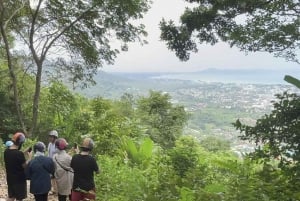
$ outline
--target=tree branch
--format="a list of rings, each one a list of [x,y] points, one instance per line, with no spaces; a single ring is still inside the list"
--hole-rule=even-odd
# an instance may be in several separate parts
[[[3,27],[5,30],[8,24],[15,15],[23,8],[24,8],[25,4],[25,3],[22,2],[22,6],[15,10],[14,11],[12,14],[6,21],[3,25]]]
[[[43,0],[39,0],[38,3],[37,7],[35,11],[36,12],[32,12],[33,15],[32,16],[31,26],[29,34],[29,47],[33,55],[34,60],[38,63],[38,62],[42,62],[41,61],[36,52],[33,45],[34,44],[33,37],[34,37],[35,29],[34,29],[36,21],[39,11],[41,5]],[[30,9],[31,11],[33,10],[31,9]]]
[[[96,7],[96,4],[94,5],[82,13],[73,21],[67,26],[57,35],[55,36],[47,46],[43,46],[46,48],[44,49],[43,49],[41,57],[44,58],[45,58],[47,53],[52,46],[54,42],[60,38],[65,32],[73,26],[84,17],[85,14],[91,10]]]

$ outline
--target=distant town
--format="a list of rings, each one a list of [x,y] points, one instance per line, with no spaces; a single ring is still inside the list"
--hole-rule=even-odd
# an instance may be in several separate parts
[[[131,94],[135,97],[148,95],[149,90],[154,90],[161,91],[170,95],[174,104],[183,105],[190,114],[190,119],[186,128],[185,133],[194,136],[200,140],[211,135],[230,142],[233,151],[240,155],[254,150],[255,144],[250,142],[242,141],[237,137],[241,134],[231,125],[238,119],[248,125],[254,125],[257,119],[270,112],[273,107],[272,101],[276,100],[276,94],[280,94],[286,91],[293,93],[299,93],[299,89],[283,81],[283,72],[272,72],[271,76],[265,73],[268,71],[220,71],[212,70],[208,71],[191,74],[192,73],[184,74],[138,73],[119,73],[111,74],[103,72],[98,74],[96,78],[97,85],[81,92],[90,97],[99,96],[112,99],[118,99],[122,94],[127,93]],[[204,81],[200,78],[215,78],[212,80],[222,80],[220,81]],[[265,83],[262,83],[263,74],[267,76]],[[224,77],[227,77],[226,83]]]
[[[273,107],[272,101],[276,101],[275,94],[279,94],[288,91],[291,93],[299,93],[300,90],[290,85],[272,84],[241,84],[211,83],[199,82],[199,85],[191,88],[179,88],[171,92],[169,92],[174,99],[174,103],[180,103],[185,105],[187,111],[192,114],[191,126],[189,132],[198,133],[200,135],[194,134],[200,138],[200,139],[208,135],[214,135],[231,142],[232,150],[241,156],[245,153],[253,151],[255,147],[254,143],[239,140],[238,137],[240,133],[236,131],[229,121],[232,123],[239,119],[248,125],[254,125],[257,119],[271,111]],[[209,131],[203,124],[203,118],[200,113],[213,116],[207,124],[211,125]],[[228,124],[219,125],[218,122],[223,120]],[[210,115],[203,112],[207,110],[209,107]],[[200,118],[194,118],[200,114]]]

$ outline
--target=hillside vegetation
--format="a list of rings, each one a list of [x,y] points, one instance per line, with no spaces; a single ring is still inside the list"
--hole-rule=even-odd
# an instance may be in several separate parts
[[[112,201],[116,200],[129,201],[135,200],[152,201],[162,200],[167,201],[226,200],[230,201],[253,200],[299,200],[299,190],[295,176],[296,172],[294,163],[281,163],[276,155],[269,155],[268,160],[262,160],[262,157],[240,158],[230,150],[230,146],[227,142],[211,136],[211,133],[207,133],[209,125],[231,127],[230,121],[236,118],[225,109],[210,108],[215,104],[207,102],[209,106],[192,110],[194,102],[180,104],[178,97],[184,98],[184,95],[176,96],[174,92],[150,91],[144,95],[140,94],[136,96],[128,93],[123,93],[120,98],[110,99],[98,96],[88,98],[73,92],[60,82],[53,82],[42,88],[39,123],[37,131],[24,147],[28,146],[36,140],[46,141],[48,130],[57,129],[62,137],[66,138],[70,144],[79,143],[84,136],[90,136],[95,140],[96,146],[93,152],[102,170],[101,174],[96,176],[97,190],[97,196],[99,200]],[[8,87],[5,82],[1,82],[0,88],[1,134],[3,141],[7,140],[12,133],[19,129],[17,120],[9,94],[4,90]],[[270,111],[278,109],[279,104],[284,108],[299,101],[299,96],[279,96],[272,105],[276,108],[270,107]],[[193,124],[198,121],[204,125],[204,129],[199,125],[201,135],[211,137],[203,138],[196,137],[186,129],[189,121]],[[24,97],[31,93],[31,85],[29,81],[24,87]],[[245,128],[237,121],[235,127],[244,132]],[[185,92],[191,95],[191,89],[185,85],[186,89],[178,94]],[[30,112],[31,105],[25,101],[24,106],[29,109],[24,112]],[[193,116],[198,109],[202,112],[198,116]],[[220,117],[225,120],[216,119],[213,117]],[[202,96],[196,97],[199,102]],[[244,138],[251,141],[255,139]],[[268,129],[268,124],[263,127]],[[31,80],[28,74],[27,80]],[[250,126],[246,131],[251,130]]]

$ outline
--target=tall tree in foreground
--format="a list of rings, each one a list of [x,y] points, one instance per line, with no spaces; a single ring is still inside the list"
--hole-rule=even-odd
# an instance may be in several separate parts
[[[249,156],[254,160],[263,164],[263,168],[259,174],[255,177],[263,180],[254,185],[251,184],[251,179],[247,183],[247,188],[242,188],[238,191],[247,193],[253,190],[247,189],[248,188],[255,189],[253,196],[263,194],[267,196],[269,200],[300,200],[299,189],[300,184],[299,180],[300,172],[300,167],[299,163],[300,159],[300,98],[299,94],[292,94],[285,92],[283,94],[277,95],[277,100],[273,102],[274,110],[270,113],[257,120],[255,126],[249,126],[238,120],[234,125],[242,134],[241,138],[248,141],[256,142],[258,148]],[[242,186],[246,187],[243,183],[238,182],[238,186]],[[263,188],[258,185],[263,184]],[[265,192],[258,192],[262,190]],[[238,181],[242,180],[234,179]]]
[[[0,28],[1,32],[0,39],[0,46],[5,48],[6,52],[5,58],[14,87],[14,93],[15,101],[23,130],[29,127],[28,133],[33,133],[37,123],[42,76],[49,61],[54,64],[48,72],[64,71],[64,79],[68,79],[73,83],[83,81],[84,83],[93,82],[92,76],[96,73],[98,68],[102,66],[104,62],[113,63],[116,56],[119,50],[127,50],[127,43],[137,41],[144,42],[140,37],[146,34],[143,25],[134,25],[134,20],[142,18],[144,13],[148,10],[149,0],[38,0],[24,0],[6,1],[0,0]],[[22,109],[19,103],[16,74],[14,67],[14,61],[16,52],[26,55],[32,60],[25,65],[32,67],[30,72],[35,76],[35,91],[33,95],[32,124],[26,126],[22,120]],[[17,45],[13,47],[8,40],[14,40]],[[119,41],[120,48],[117,47],[116,41]]]
[[[300,158],[300,96],[296,94],[285,93],[276,95],[278,100],[273,102],[274,110],[270,113],[257,120],[255,126],[249,126],[244,124],[238,119],[234,125],[243,135],[240,137],[244,140],[248,140],[254,142],[258,145],[256,152],[251,154],[255,158],[263,159],[266,163],[273,159],[278,160],[281,168],[286,168],[289,170],[296,170],[300,174],[300,168],[299,164]]]
[[[294,61],[299,63],[300,35],[300,22],[299,18],[300,14],[300,2],[293,0],[282,1],[280,0],[226,0],[222,1],[210,0],[184,0],[191,3],[191,8],[187,8],[181,17],[181,21],[178,26],[172,21],[168,22],[164,20],[160,23],[161,33],[162,40],[166,41],[167,45],[170,50],[175,51],[177,57],[184,61],[188,60],[191,52],[197,52],[197,43],[208,43],[213,45],[220,41],[229,43],[231,47],[235,46],[239,48],[243,51],[250,52],[262,51],[271,53],[278,57],[283,57],[287,60]]]

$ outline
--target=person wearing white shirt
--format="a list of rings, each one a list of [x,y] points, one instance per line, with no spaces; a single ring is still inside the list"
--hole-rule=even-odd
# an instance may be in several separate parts
[[[51,130],[53,131],[50,131],[48,135],[49,137],[49,143],[47,149],[48,153],[47,151],[49,157],[53,159],[53,157],[56,152],[56,148],[55,143],[58,138],[58,132],[55,130]],[[53,194],[57,194],[57,186],[55,178],[53,177],[51,180],[52,189],[50,193]]]

